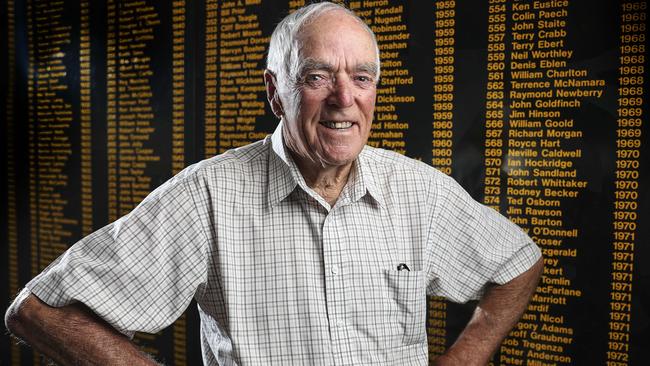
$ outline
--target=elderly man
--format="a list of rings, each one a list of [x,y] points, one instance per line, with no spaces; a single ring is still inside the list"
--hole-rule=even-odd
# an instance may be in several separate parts
[[[440,295],[456,301],[482,298],[471,320],[455,344],[436,361],[439,365],[484,365],[525,309],[541,271],[540,251],[521,230],[492,210],[473,201],[454,181],[429,166],[397,154],[365,146],[372,123],[379,68],[378,48],[371,30],[349,10],[329,2],[304,7],[282,20],[272,35],[265,78],[271,110],[282,120],[273,135],[262,141],[195,164],[158,188],[127,216],[81,240],[26,286],[7,313],[6,323],[12,332],[61,364],[152,364],[127,338],[136,331],[155,332],[171,324],[195,298],[200,309],[203,362],[209,365],[395,365],[427,365],[426,294]]]

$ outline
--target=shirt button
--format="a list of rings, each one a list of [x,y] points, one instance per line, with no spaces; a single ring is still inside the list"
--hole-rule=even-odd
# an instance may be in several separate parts
[[[344,327],[345,324],[344,323],[342,320],[337,320],[336,325],[339,329],[340,328]]]
[[[331,268],[331,273],[335,275],[337,274],[339,269],[337,265],[333,265]]]

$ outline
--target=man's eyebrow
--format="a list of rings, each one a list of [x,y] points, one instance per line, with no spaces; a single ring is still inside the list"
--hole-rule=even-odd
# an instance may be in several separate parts
[[[377,64],[374,62],[368,62],[357,65],[355,68],[355,72],[364,72],[369,74],[376,78],[377,74]]]
[[[303,61],[300,74],[303,75],[309,71],[318,70],[322,70],[328,72],[334,72],[334,66],[327,62],[311,58],[308,58]],[[354,69],[355,72],[364,72],[369,74],[376,78],[377,74],[377,64],[374,62],[368,62],[356,65]]]

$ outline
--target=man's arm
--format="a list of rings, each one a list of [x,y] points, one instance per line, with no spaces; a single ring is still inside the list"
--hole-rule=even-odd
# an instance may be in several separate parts
[[[541,257],[530,269],[503,285],[494,285],[487,290],[481,299],[470,321],[457,340],[445,353],[436,359],[434,365],[440,366],[463,365],[461,366],[485,365],[504,339],[520,318],[525,310],[529,301],[535,290],[543,269],[543,261]]]
[[[78,303],[58,308],[49,306],[25,289],[19,295],[7,311],[5,318],[6,326],[13,335],[22,339],[37,350],[61,365],[157,365],[150,358],[139,350],[131,341],[93,313],[86,307]]]

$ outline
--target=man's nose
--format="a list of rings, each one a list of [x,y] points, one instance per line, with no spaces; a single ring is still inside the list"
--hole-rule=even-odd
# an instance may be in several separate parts
[[[336,78],[332,86],[331,92],[328,98],[328,104],[342,108],[350,107],[353,103],[354,98],[353,93],[353,88],[352,81],[347,77],[340,77]]]

